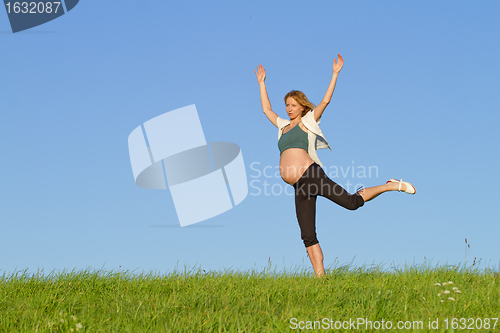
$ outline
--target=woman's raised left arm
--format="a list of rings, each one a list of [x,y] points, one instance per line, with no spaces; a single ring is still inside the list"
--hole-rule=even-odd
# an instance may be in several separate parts
[[[327,90],[323,99],[317,106],[314,111],[314,119],[317,121],[321,116],[323,112],[330,102],[334,91],[338,75],[343,66],[343,60],[342,56],[338,53],[338,59],[334,59],[332,79],[331,80]]]

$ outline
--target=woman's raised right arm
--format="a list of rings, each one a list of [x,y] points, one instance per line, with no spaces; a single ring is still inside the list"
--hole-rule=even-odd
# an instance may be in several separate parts
[[[255,72],[256,74],[260,89],[261,104],[263,111],[269,120],[278,128],[277,121],[278,115],[272,110],[270,102],[268,96],[265,84],[265,80],[266,76],[265,70],[261,64]]]

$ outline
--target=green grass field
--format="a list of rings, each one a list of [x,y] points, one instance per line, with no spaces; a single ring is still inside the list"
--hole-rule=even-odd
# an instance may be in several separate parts
[[[278,272],[267,269],[263,271],[233,272],[175,271],[167,275],[149,274],[133,274],[129,272],[79,271],[45,274],[29,274],[21,272],[0,277],[0,332],[267,332],[314,331],[405,331],[431,332],[490,331],[500,332],[500,277],[492,270],[476,270],[453,266],[443,267],[416,266],[389,270],[374,268],[343,266],[329,269],[325,278],[315,279],[308,271]]]

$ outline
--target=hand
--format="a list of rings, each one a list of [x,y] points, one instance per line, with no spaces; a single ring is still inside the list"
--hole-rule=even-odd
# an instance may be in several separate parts
[[[339,53],[338,55],[338,60],[336,59],[334,59],[333,68],[333,72],[338,74],[342,68],[343,66],[343,59],[341,55]]]
[[[257,70],[255,72],[259,84],[264,83],[266,76],[265,70],[262,65],[259,65],[257,68]]]

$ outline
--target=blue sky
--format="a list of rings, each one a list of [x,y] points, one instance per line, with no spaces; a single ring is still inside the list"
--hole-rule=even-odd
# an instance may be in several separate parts
[[[278,166],[277,130],[262,113],[254,68],[261,63],[266,68],[268,93],[274,110],[285,119],[283,96],[292,89],[302,90],[317,105],[330,82],[332,61],[340,52],[345,62],[331,103],[323,115],[321,127],[333,150],[317,152],[327,172],[340,171],[333,180],[344,186],[348,184],[379,185],[394,177],[410,181],[418,188],[415,196],[394,192],[384,194],[355,212],[347,211],[323,198],[318,200],[317,231],[327,265],[334,263],[401,265],[408,263],[458,264],[465,262],[465,237],[470,245],[469,260],[482,258],[482,265],[498,267],[500,223],[495,205],[499,165],[500,46],[498,42],[500,3],[493,1],[400,2],[396,1],[350,2],[346,1],[278,2],[191,1],[187,2],[122,0],[118,1],[82,0],[70,13],[38,27],[12,35],[6,12],[0,14],[1,64],[0,97],[2,176],[0,183],[0,268],[3,272],[97,268],[166,272],[186,266],[209,270],[266,268],[269,260],[278,268],[309,265],[295,216],[293,197],[284,192],[288,185],[273,174],[267,179],[261,172]],[[160,114],[195,103],[207,141],[234,142],[241,147],[250,186],[247,198],[232,210],[190,227],[180,228],[170,191],[146,190],[135,185],[128,155],[127,137],[134,128]],[[369,177],[341,173],[352,167],[376,170]]]

